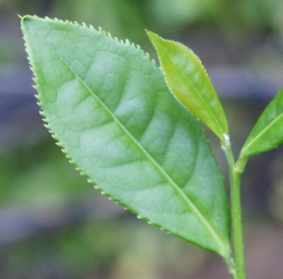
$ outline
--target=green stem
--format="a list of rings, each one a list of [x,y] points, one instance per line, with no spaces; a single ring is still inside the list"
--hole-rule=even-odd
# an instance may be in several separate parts
[[[242,221],[241,202],[241,198],[240,177],[240,173],[233,167],[232,173],[231,186],[231,205],[232,227],[232,239],[234,252],[235,266],[236,272],[235,279],[246,279],[245,256],[244,250],[243,229]]]
[[[242,221],[241,202],[241,193],[240,182],[241,172],[238,168],[234,158],[230,143],[229,138],[223,145],[223,149],[225,153],[228,162],[229,168],[229,172],[231,188],[230,203],[231,201],[231,222],[232,238],[234,261],[234,265],[235,271],[233,274],[233,279],[246,279],[245,256],[244,250],[243,229]]]

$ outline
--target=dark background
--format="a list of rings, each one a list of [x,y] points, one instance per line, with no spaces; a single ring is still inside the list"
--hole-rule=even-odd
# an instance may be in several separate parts
[[[270,99],[283,84],[283,0],[91,0],[0,0],[0,278],[19,279],[26,278],[57,279],[87,279],[91,278],[112,279],[168,279],[199,278],[222,279],[229,278],[221,260],[217,256],[205,252],[139,222],[129,214],[98,195],[74,170],[67,162],[42,125],[34,97],[31,74],[25,56],[17,15],[33,14],[87,22],[104,29],[121,38],[130,38],[154,55],[144,32],[145,28],[153,30],[167,37],[181,41],[195,50],[207,67],[224,102],[231,126],[236,153],[258,115]],[[283,279],[283,147],[267,154],[258,156],[252,159],[243,178],[243,200],[247,247],[249,279]],[[219,147],[215,145],[215,153],[224,169],[224,160]]]

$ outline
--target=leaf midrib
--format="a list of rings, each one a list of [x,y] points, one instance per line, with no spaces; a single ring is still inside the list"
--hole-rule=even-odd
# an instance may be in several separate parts
[[[149,160],[155,167],[166,179],[169,183],[178,193],[196,215],[206,228],[220,248],[220,254],[226,256],[227,247],[226,243],[213,227],[206,219],[198,208],[184,192],[180,188],[176,182],[170,177],[156,161],[143,147],[134,137],[124,126],[120,121],[112,112],[102,100],[92,90],[86,83],[79,75],[75,73],[65,60],[57,54],[56,54],[60,60],[74,76],[74,77],[78,79],[81,84],[89,93],[91,95],[95,98],[106,111],[115,122],[127,135],[130,139],[145,155]]]
[[[268,133],[268,130],[272,128],[272,126],[276,124],[276,122],[277,122],[283,118],[283,112],[282,112],[274,119],[260,132],[248,143],[247,144],[243,149],[243,155],[247,149],[248,150],[260,137],[262,137],[267,131]]]
[[[224,136],[225,132],[226,129],[224,127],[221,122],[216,115],[217,115],[213,108],[212,110],[211,107],[212,106],[209,106],[202,95],[203,94],[198,94],[199,90],[191,83],[190,90],[191,88],[193,92],[196,97],[198,97],[202,104],[203,105],[206,107],[208,114],[209,112],[210,117],[212,117],[217,124],[218,122],[218,128],[220,128],[220,132],[222,137]],[[182,76],[185,78],[183,71],[181,71]]]

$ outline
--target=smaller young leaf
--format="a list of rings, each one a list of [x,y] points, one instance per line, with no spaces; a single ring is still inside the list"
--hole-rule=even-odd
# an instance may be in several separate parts
[[[206,70],[197,55],[193,51],[182,44],[171,40],[165,40],[153,32],[147,31],[148,36],[156,50],[160,61],[160,65],[164,75],[168,87],[177,100],[187,109],[203,122],[224,142],[225,138],[228,133],[228,126],[225,114],[215,89],[210,80]]]
[[[257,122],[255,126],[252,130],[245,143],[241,152],[241,156],[242,158],[257,154],[263,152],[268,151],[275,148],[283,142],[283,90],[280,90],[275,98],[271,102],[264,111]]]

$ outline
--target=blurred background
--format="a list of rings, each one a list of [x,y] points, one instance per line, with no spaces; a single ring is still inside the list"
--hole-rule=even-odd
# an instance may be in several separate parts
[[[18,14],[33,14],[87,22],[103,28],[121,38],[129,38],[152,53],[144,32],[145,27],[158,32],[164,36],[178,40],[190,46],[201,56],[225,104],[230,123],[233,128],[232,134],[236,152],[262,109],[279,88],[283,86],[283,0],[83,0],[0,0],[0,278],[7,279],[50,279],[88,279],[92,278],[109,279],[165,279],[170,278],[183,279],[222,279],[229,278],[221,260],[216,256],[198,249],[137,221],[134,217],[100,196],[75,171],[67,162],[42,125],[34,97],[31,74],[25,56],[19,25]],[[283,147],[273,152],[258,156],[250,161],[243,182],[243,199],[249,274],[251,279],[283,279]],[[215,145],[215,153],[224,169],[224,161],[220,149]]]

